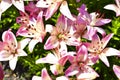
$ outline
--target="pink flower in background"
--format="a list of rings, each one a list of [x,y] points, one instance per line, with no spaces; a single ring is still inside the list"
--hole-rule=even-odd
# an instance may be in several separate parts
[[[117,5],[113,4],[109,4],[104,7],[106,9],[114,11],[116,14],[116,16],[120,16],[120,0],[115,0],[116,4]]]
[[[71,76],[76,75],[77,79],[80,80],[91,80],[97,78],[95,77],[99,77],[99,75],[87,64],[89,64],[88,61],[88,54],[87,49],[83,44],[79,49],[76,54],[76,56],[69,56],[69,60],[71,64],[65,72],[66,77],[67,76]]]
[[[76,19],[72,16],[70,11],[69,10],[68,6],[67,1],[61,0],[39,0],[36,5],[38,7],[43,8],[47,8],[46,15],[45,13],[45,18],[47,21],[50,17],[51,18],[52,15],[56,12],[59,7],[60,7],[60,12],[65,16],[72,20],[74,20]]]
[[[113,65],[113,70],[118,79],[120,79],[120,66],[116,65]]]
[[[0,65],[0,80],[3,80],[4,76],[4,72],[1,64]]]
[[[66,43],[64,44],[67,45],[65,44],[69,45],[73,45],[74,46],[79,45],[79,41],[73,36],[74,32],[68,21],[68,20],[65,16],[61,15],[58,19],[56,24],[55,27],[53,25],[51,32],[50,31],[50,36],[47,40],[44,46],[44,49],[49,50],[47,49],[52,49],[58,47],[61,43],[62,42]],[[49,31],[48,29],[47,31]]]
[[[16,66],[18,58],[18,56],[27,56],[26,52],[23,51],[23,50],[30,40],[31,39],[24,39],[21,41],[17,43],[17,41],[15,35],[10,31],[12,30],[7,30],[9,31],[5,31],[2,35],[2,38],[3,42],[0,42],[2,45],[3,46],[1,50],[0,48],[0,61],[8,61],[9,59],[9,64],[11,69],[14,70]]]
[[[102,60],[109,68],[109,63],[107,57],[108,56],[116,56],[114,55],[119,56],[120,55],[120,51],[110,47],[106,48],[105,48],[110,39],[112,38],[113,34],[110,34],[106,36],[104,38],[103,37],[101,41],[97,34],[96,33],[93,37],[93,38],[91,43],[87,43],[88,49],[88,50],[90,53],[90,54],[99,58],[101,59],[99,60]]]
[[[44,37],[46,34],[44,27],[43,21],[42,16],[43,18],[43,12],[41,11],[38,16],[36,21],[34,18],[29,21],[29,24],[25,25],[27,26],[23,25],[18,29],[18,30],[16,34],[18,37],[18,35],[28,37],[33,39],[30,41],[28,48],[29,46],[29,51],[32,52],[33,50],[33,49],[38,42],[43,42]]]
[[[12,7],[12,4],[19,10],[23,12],[25,12],[24,7],[24,1],[22,0],[2,0],[0,3],[0,20],[1,18],[1,14],[7,10],[11,5]]]

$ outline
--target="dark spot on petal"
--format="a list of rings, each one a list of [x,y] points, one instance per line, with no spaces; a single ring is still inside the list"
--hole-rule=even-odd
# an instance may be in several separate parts
[[[47,2],[46,5],[49,5]]]

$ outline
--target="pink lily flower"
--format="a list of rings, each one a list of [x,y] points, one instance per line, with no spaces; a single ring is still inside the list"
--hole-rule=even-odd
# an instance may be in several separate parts
[[[109,4],[104,7],[106,9],[114,11],[116,14],[116,16],[120,16],[120,0],[115,0],[116,4],[117,5],[113,4]]]
[[[67,76],[71,76],[76,75],[77,79],[78,80],[91,80],[97,78],[95,77],[99,77],[99,75],[87,64],[89,64],[88,61],[88,54],[87,49],[83,44],[79,49],[77,53],[76,52],[76,56],[69,56],[69,60],[71,64],[71,66],[69,66],[69,68],[65,71],[65,75]]]
[[[109,63],[107,57],[108,56],[119,56],[120,55],[120,51],[110,47],[106,48],[105,48],[110,39],[112,38],[113,34],[110,34],[106,36],[101,40],[100,39],[97,34],[95,35],[94,35],[91,43],[88,43],[87,47],[88,45],[88,51],[89,51],[91,55],[98,57],[98,59],[102,60],[109,68]]]
[[[4,76],[4,72],[2,68],[2,65],[0,63],[0,80],[3,80]]]
[[[27,56],[26,52],[23,51],[24,47],[27,45],[30,40],[31,39],[25,39],[17,43],[17,41],[15,35],[10,31],[12,30],[7,30],[9,31],[5,31],[2,35],[2,38],[3,42],[1,42],[3,47],[0,51],[0,61],[8,61],[9,59],[9,64],[11,69],[14,70],[16,66],[18,58],[18,56]]]
[[[1,14],[7,10],[11,5],[12,7],[12,4],[19,10],[23,12],[25,12],[24,9],[24,1],[22,0],[2,0],[0,3],[0,20],[1,18]]]
[[[78,8],[79,13],[78,17],[79,17],[86,22],[86,25],[87,29],[86,33],[84,33],[83,37],[88,39],[90,40],[93,38],[91,37],[95,34],[97,33],[95,32],[98,32],[103,35],[101,36],[105,36],[106,34],[106,33],[102,28],[98,27],[95,26],[101,26],[111,22],[111,20],[109,19],[103,19],[101,15],[100,17],[100,14],[94,12],[89,14],[87,11],[86,5],[83,4],[80,8]],[[92,35],[88,35],[90,34],[94,34]]]
[[[29,47],[29,51],[32,52],[35,46],[38,42],[43,42],[44,37],[46,34],[44,27],[43,21],[42,18],[43,12],[41,11],[38,16],[36,21],[34,18],[29,22],[30,23],[26,26],[22,25],[19,29],[16,34],[18,37],[18,35],[27,37],[32,38],[32,39],[29,44],[28,47]]]
[[[25,6],[25,10],[29,15],[30,18],[34,17],[36,20],[37,16],[42,9],[37,7],[36,6],[34,2],[29,2],[29,4]]]
[[[52,80],[48,73],[46,68],[43,68],[41,73],[41,77],[37,76],[33,76],[32,79],[33,80]]]
[[[120,79],[120,66],[116,65],[113,65],[113,70],[118,79]]]
[[[66,55],[66,51],[62,50],[58,49],[60,50],[56,49],[52,52],[55,54],[49,53],[46,57],[38,59],[36,62],[37,63],[47,63],[52,64],[50,67],[51,72],[55,75],[57,75],[63,73],[63,68],[65,64],[68,59],[68,56]],[[64,55],[64,53],[65,53],[65,54]]]
[[[79,45],[79,41],[73,36],[74,32],[72,27],[70,25],[67,18],[64,18],[66,17],[62,15],[58,18],[57,22],[56,26],[55,24],[56,27],[53,26],[50,33],[51,34],[49,38],[47,40],[44,46],[44,49],[49,50],[47,49],[52,49],[57,47],[62,44],[60,43],[63,42],[65,43],[66,46],[66,44],[69,45],[73,45],[74,46]],[[48,29],[47,31],[49,31]]]
[[[65,16],[72,20],[74,20],[76,19],[72,16],[70,11],[69,10],[68,6],[67,1],[61,0],[41,0],[37,2],[36,6],[42,8],[47,8],[47,10],[45,16],[46,21],[47,20],[56,12],[60,5],[60,12]]]

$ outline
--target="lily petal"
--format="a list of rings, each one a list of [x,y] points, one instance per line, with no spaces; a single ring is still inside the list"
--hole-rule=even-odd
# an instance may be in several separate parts
[[[3,42],[7,42],[10,46],[11,45],[15,48],[17,48],[17,41],[15,35],[10,31],[12,30],[8,30],[8,31],[3,32],[2,37]]]
[[[59,73],[57,69],[57,65],[51,65],[50,68],[51,72],[55,75],[58,75]]]
[[[43,68],[42,71],[42,75],[41,73],[42,80],[52,80],[47,71],[46,68]]]
[[[53,26],[50,24],[46,24],[45,31],[51,33],[53,29]]]
[[[16,1],[12,0],[14,2],[12,2],[15,7],[21,11],[25,12],[24,8],[24,4],[23,0]]]
[[[82,61],[80,62],[84,61],[83,62],[87,60],[88,56],[87,48],[83,45],[81,46],[80,47],[76,55],[77,61]]]
[[[120,78],[120,66],[114,65],[113,66],[113,70],[116,75],[118,78],[119,80]]]
[[[9,63],[11,70],[14,70],[16,66],[18,58],[16,57],[12,58],[9,62]]]
[[[83,70],[88,70],[84,72],[77,75],[77,79],[84,80],[92,80],[96,78],[97,77],[99,77],[99,75],[90,67],[86,65],[84,65],[84,67],[85,69]]]
[[[18,48],[20,49],[24,49],[29,42],[31,41],[29,40],[31,39],[27,38],[25,39],[24,39],[19,42],[18,43]]]
[[[99,19],[101,20],[98,19],[95,24],[95,26],[102,26],[103,25],[111,22],[111,19]]]
[[[6,50],[2,50],[1,52],[0,50],[0,61],[7,61],[13,58],[13,55],[12,55],[8,52]]]
[[[104,37],[106,34],[105,30],[99,27],[94,27],[97,31],[98,32]]]
[[[116,49],[112,48],[105,48],[103,51],[103,53],[107,56],[120,56],[120,51]]]
[[[44,46],[44,49],[48,50],[51,49],[56,48],[59,44],[58,40],[57,40],[56,36],[50,36],[47,40]]]
[[[58,60],[53,54],[49,53],[46,57],[38,59],[36,62],[37,64],[40,63],[46,63],[55,64],[59,61]]]
[[[100,60],[102,60],[105,64],[108,68],[110,66],[107,58],[105,54],[103,53],[102,52],[99,56]]]
[[[34,76],[33,75],[32,80],[42,80],[42,78],[38,76]]]
[[[60,7],[60,12],[65,16],[74,21],[76,20],[72,15],[68,7],[68,5],[67,1],[63,1]]]
[[[110,34],[109,34],[102,39],[101,42],[103,42],[103,46],[101,47],[105,48],[111,38],[112,38],[114,34],[112,33]]]
[[[69,80],[68,77],[64,76],[59,76],[61,77],[57,77],[56,80]]]
[[[65,72],[65,76],[72,76],[77,74],[78,72],[79,74],[79,67],[74,67],[77,65],[73,65],[69,66],[69,67]]]
[[[29,47],[29,51],[32,52],[35,46],[39,41],[40,43],[40,41],[36,39],[32,39],[29,44],[28,47]]]
[[[54,3],[48,7],[47,11],[45,15],[45,19],[48,20],[50,18],[51,18],[52,15],[56,12],[58,8],[61,3],[62,2],[56,2]]]
[[[46,2],[48,1],[41,0],[37,2],[36,6],[39,7],[44,8],[48,8],[50,5]],[[50,0],[49,4],[51,2]]]
[[[2,0],[0,4],[0,9],[2,13],[8,9],[12,4],[11,0]]]
[[[120,10],[117,6],[113,4],[108,4],[110,5],[107,5],[103,8],[110,10],[114,10],[112,11],[116,12],[116,16],[119,16],[120,14]]]
[[[27,56],[27,54],[24,50],[20,49],[18,49],[17,52],[18,52],[18,56]]]

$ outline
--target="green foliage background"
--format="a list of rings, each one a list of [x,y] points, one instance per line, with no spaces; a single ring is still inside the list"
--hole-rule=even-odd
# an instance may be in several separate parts
[[[112,22],[106,25],[102,26],[108,34],[110,33],[114,33],[114,34],[113,38],[112,38],[107,46],[115,48],[119,50],[120,48],[120,17],[116,17],[114,12],[112,11],[103,9],[104,6],[108,4],[113,3],[114,5],[115,1],[113,0],[82,0],[78,3],[77,4],[76,0],[67,0],[69,4],[70,12],[76,15],[78,14],[78,11],[76,9],[82,5],[80,4],[84,4],[83,3],[87,5],[88,11],[89,12],[94,12],[98,11],[102,14],[104,14],[104,18],[108,18],[112,19]],[[43,57],[47,55],[47,54],[52,51],[47,51],[43,49],[44,44],[49,35],[48,33],[43,43],[38,43],[35,47],[34,51],[31,54],[26,46],[25,50],[28,54],[28,56],[24,57],[20,57],[18,61],[17,66],[14,72],[20,75],[20,79],[21,77],[21,76],[26,78],[27,80],[31,80],[31,78],[33,75],[37,75],[40,76],[40,71],[41,73],[42,68],[46,67],[51,75],[51,72],[49,70],[49,64],[35,64],[35,61],[41,57]],[[10,28],[12,28],[12,31],[15,33],[20,26],[20,25],[16,23],[16,17],[19,16],[19,11],[13,6],[12,5],[9,9],[2,14],[2,18],[0,22],[0,36],[2,36],[2,33]],[[120,58],[118,57],[114,57],[114,56],[112,57],[108,57],[110,63],[110,67],[109,68],[104,65],[105,64],[100,61],[97,61],[99,62],[92,67],[97,71],[100,76],[100,77],[95,80],[117,80],[117,79],[112,69],[114,63],[115,64],[120,65]],[[52,18],[47,21],[44,21],[44,23],[50,23],[54,25],[55,25],[57,18],[60,13],[59,10],[52,16]],[[20,40],[24,38],[19,36],[17,39]],[[70,47],[69,50],[74,50],[74,48],[72,47]],[[26,5],[29,2],[25,2]]]

